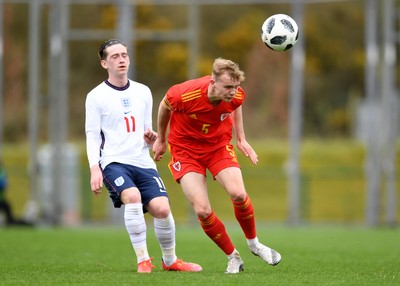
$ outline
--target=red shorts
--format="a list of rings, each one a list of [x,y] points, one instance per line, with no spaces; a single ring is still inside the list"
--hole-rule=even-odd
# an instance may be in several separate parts
[[[187,149],[175,148],[170,145],[169,148],[171,155],[171,159],[168,165],[174,179],[178,182],[187,172],[194,172],[202,174],[205,176],[207,168],[214,177],[222,170],[229,167],[236,167],[240,168],[233,145],[229,144],[227,145],[215,150],[201,154],[195,153]]]

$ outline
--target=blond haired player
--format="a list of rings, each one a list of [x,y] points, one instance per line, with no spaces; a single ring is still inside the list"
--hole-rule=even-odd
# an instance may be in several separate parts
[[[246,77],[237,64],[227,59],[217,58],[214,63],[211,75],[188,81],[172,86],[167,92],[159,106],[158,117],[158,137],[153,146],[154,160],[160,160],[165,152],[167,145],[167,128],[169,124],[170,130],[168,140],[171,156],[169,167],[175,180],[181,185],[183,191],[193,208],[204,231],[213,241],[228,257],[228,265],[225,273],[238,273],[244,269],[244,264],[238,251],[233,244],[227,232],[223,223],[211,207],[207,192],[206,177],[206,168],[210,171],[215,180],[224,188],[231,199],[236,218],[244,233],[251,252],[261,258],[270,265],[275,265],[280,262],[281,256],[278,252],[260,243],[257,237],[253,206],[250,198],[245,189],[241,171],[233,146],[230,142],[232,138],[232,126],[235,130],[238,148],[255,164],[258,160],[255,152],[246,140],[243,126],[242,111],[242,104],[245,98],[245,91],[239,86]]]

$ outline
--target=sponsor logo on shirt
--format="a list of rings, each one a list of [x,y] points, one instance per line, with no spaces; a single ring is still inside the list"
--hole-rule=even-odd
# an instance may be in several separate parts
[[[229,117],[230,113],[223,113],[222,115],[221,113],[220,120],[223,121],[228,117]]]
[[[121,103],[124,108],[128,108],[131,107],[131,101],[129,97],[125,97],[127,98],[121,98]]]

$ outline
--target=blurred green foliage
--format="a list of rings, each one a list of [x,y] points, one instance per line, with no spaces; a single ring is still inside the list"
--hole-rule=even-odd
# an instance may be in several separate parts
[[[365,62],[363,1],[337,1],[339,2],[306,4],[304,10],[304,29],[299,32],[305,37],[306,59],[304,82],[304,136],[325,137],[351,137],[352,116],[349,105],[353,98],[362,98],[364,91],[364,69]],[[209,74],[214,58],[222,56],[237,61],[247,74],[247,79],[243,84],[248,94],[245,110],[246,129],[249,137],[286,137],[287,131],[290,52],[274,52],[265,47],[260,38],[261,25],[268,16],[277,13],[291,14],[291,6],[287,4],[259,4],[255,5],[210,5],[200,6],[199,52],[198,75]],[[4,141],[9,142],[24,141],[27,137],[27,110],[28,34],[28,10],[26,4],[4,4],[4,97]],[[155,109],[169,86],[188,78],[188,43],[177,41],[169,42],[141,40],[137,42],[131,56],[136,72],[135,79],[148,85],[153,91]],[[63,51],[69,53],[69,76],[68,121],[69,139],[81,141],[84,137],[84,102],[87,92],[106,78],[106,72],[100,67],[96,52],[101,40],[70,41]],[[156,7],[149,4],[135,7],[136,20],[132,29],[143,30],[168,31],[188,28],[188,10],[185,5],[175,6],[163,5]],[[70,27],[75,29],[103,30],[116,28],[118,7],[111,5],[87,5],[73,4],[70,8]],[[40,84],[41,105],[40,110],[40,137],[44,142],[47,138],[48,112],[48,53],[49,5],[43,5],[41,9]]]
[[[351,223],[358,224],[364,222],[364,213],[366,186],[366,176],[364,172],[365,156],[365,149],[361,144],[352,141],[336,140],[323,141],[319,140],[306,140],[301,144],[300,167],[302,180],[301,191],[301,218],[304,222],[317,223]],[[251,197],[256,211],[256,217],[259,221],[286,222],[288,215],[288,178],[286,172],[286,163],[288,156],[288,144],[282,140],[251,140],[251,144],[259,156],[259,163],[254,165],[238,151],[238,154],[247,190]],[[4,157],[4,165],[9,175],[10,185],[7,195],[15,209],[17,214],[23,214],[29,195],[29,188],[28,175],[26,166],[27,158],[26,145],[6,145]],[[101,197],[94,197],[90,191],[88,165],[85,152],[84,143],[78,145],[80,152],[79,159],[80,179],[79,202],[80,216],[83,221],[103,222],[108,220],[108,214],[112,204],[104,187]],[[195,218],[181,190],[180,186],[173,181],[167,165],[169,158],[167,154],[158,165],[158,170],[168,190],[175,219],[179,223],[191,223]],[[223,189],[208,175],[208,184],[210,200],[214,209],[223,220],[231,221],[235,219],[229,198]],[[386,192],[386,185],[383,180],[381,191],[381,218],[384,222],[384,216]],[[399,177],[400,162],[398,156],[396,160],[397,181]],[[400,209],[397,209],[397,218],[400,219]],[[400,196],[399,187],[396,194]]]
[[[299,32],[305,37],[306,61],[304,79],[303,128],[304,138],[319,138],[324,140],[305,140],[302,145],[301,160],[302,188],[302,220],[315,222],[335,222],[358,223],[363,221],[366,183],[364,171],[365,149],[360,143],[347,140],[332,140],[339,138],[351,138],[355,102],[363,97],[365,60],[364,39],[364,1],[340,1],[331,3],[307,4],[304,10],[304,29]],[[213,60],[217,57],[226,57],[238,62],[248,77],[243,84],[248,96],[243,109],[247,136],[259,154],[260,162],[257,166],[251,165],[246,158],[240,158],[247,188],[252,197],[258,220],[281,221],[287,220],[287,178],[285,169],[288,145],[285,140],[287,136],[290,51],[281,53],[270,51],[260,40],[261,25],[268,16],[277,13],[291,14],[291,6],[286,4],[260,4],[256,5],[210,5],[200,7],[199,58],[197,69],[199,75],[209,74]],[[28,108],[28,10],[26,4],[4,4],[4,110],[0,111],[4,124],[4,161],[10,176],[10,189],[8,195],[18,214],[22,214],[29,195],[27,160]],[[136,72],[135,79],[148,85],[152,89],[154,98],[154,122],[158,104],[169,86],[188,78],[188,46],[186,42],[137,41],[131,56]],[[69,55],[68,139],[72,142],[84,142],[84,103],[87,92],[106,78],[106,72],[100,67],[96,52],[101,41],[71,41],[64,49]],[[140,30],[170,31],[174,29],[186,29],[189,21],[186,6],[159,6],[146,5],[135,7],[136,22],[132,28]],[[116,6],[110,5],[75,5],[70,6],[70,27],[74,29],[105,30],[115,29],[118,18]],[[48,53],[49,5],[43,5],[41,9],[40,80],[40,144],[48,140]],[[81,217],[86,220],[103,221],[106,217],[110,202],[105,189],[101,197],[94,198],[89,189],[89,180],[85,150],[82,143],[80,147],[81,187]],[[191,221],[189,208],[178,184],[173,182],[166,166],[167,156],[158,164],[159,170],[168,188],[175,217],[178,222]],[[209,176],[210,196],[214,207],[223,219],[234,219],[230,203],[224,191]],[[382,193],[382,206],[386,196]]]

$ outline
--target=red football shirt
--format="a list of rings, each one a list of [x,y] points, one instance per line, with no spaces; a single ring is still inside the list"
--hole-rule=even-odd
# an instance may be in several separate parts
[[[183,148],[199,154],[212,151],[229,144],[232,138],[232,119],[230,114],[243,103],[246,95],[240,86],[236,94],[231,102],[221,101],[218,105],[213,106],[208,97],[207,92],[211,76],[205,76],[200,78],[187,81],[173,86],[166,92],[165,103],[173,111],[170,121],[170,133],[168,137],[169,144],[176,148]]]

